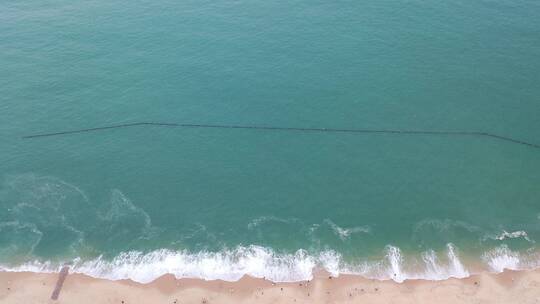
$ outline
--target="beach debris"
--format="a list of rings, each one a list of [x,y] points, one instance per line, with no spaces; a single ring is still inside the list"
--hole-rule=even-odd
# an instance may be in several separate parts
[[[205,298],[202,298],[201,303],[203,304],[207,304],[208,302],[209,301]]]

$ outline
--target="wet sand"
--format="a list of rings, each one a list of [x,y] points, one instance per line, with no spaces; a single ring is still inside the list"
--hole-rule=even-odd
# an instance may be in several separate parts
[[[0,272],[0,303],[6,304],[33,303],[76,303],[83,304],[116,303],[120,304],[141,303],[163,304],[198,303],[210,304],[215,303],[233,304],[238,303],[409,303],[540,303],[540,270],[515,272],[509,271],[499,274],[486,274],[475,275],[465,279],[451,279],[440,281],[408,280],[401,284],[390,281],[369,280],[360,277],[343,275],[338,278],[331,278],[322,272],[310,282],[282,283],[274,283],[265,280],[246,277],[237,282],[209,281],[194,279],[176,279],[171,275],[166,275],[148,284],[140,284],[129,280],[113,281],[93,278],[78,274],[69,274],[66,278],[57,300],[52,300],[51,296],[59,278],[58,274],[16,273]]]

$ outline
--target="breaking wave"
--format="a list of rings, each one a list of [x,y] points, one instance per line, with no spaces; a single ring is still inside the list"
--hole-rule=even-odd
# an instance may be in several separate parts
[[[123,252],[111,258],[103,256],[50,261],[34,258],[39,256],[74,257],[94,252],[86,240],[100,239],[106,249],[121,244],[121,248],[145,248],[130,245],[154,239],[162,231],[153,223],[149,214],[135,204],[120,189],[111,189],[110,195],[93,204],[82,189],[54,177],[25,174],[7,178],[0,186],[0,207],[3,211],[0,226],[0,271],[57,272],[66,262],[71,264],[71,271],[96,277],[115,280],[126,279],[146,283],[166,274],[171,274],[178,278],[197,278],[201,279],[235,281],[246,275],[278,282],[308,281],[319,271],[325,270],[333,276],[344,274],[358,275],[368,278],[401,282],[408,279],[442,280],[449,278],[464,278],[472,273],[460,257],[459,250],[451,242],[464,238],[474,242],[497,245],[479,256],[469,256],[487,271],[500,272],[506,269],[521,270],[540,267],[540,255],[531,249],[527,251],[514,251],[502,242],[518,242],[529,246],[535,242],[533,232],[529,236],[525,230],[498,230],[494,233],[465,222],[448,219],[428,219],[420,221],[413,228],[411,239],[422,251],[404,252],[398,246],[389,245],[372,257],[355,251],[365,239],[376,237],[375,227],[337,223],[329,219],[314,224],[292,217],[260,216],[247,223],[247,228],[256,240],[270,240],[280,243],[284,235],[275,232],[286,226],[291,241],[309,239],[313,246],[293,252],[280,251],[267,247],[254,245],[233,247],[219,251],[197,251],[162,249],[148,252],[134,251]],[[212,242],[218,238],[205,225],[198,223],[182,238],[195,240],[201,235],[211,235]],[[51,235],[64,236],[55,244],[55,253],[46,245]],[[447,247],[439,251],[429,249],[434,244]],[[293,245],[292,248],[306,248]],[[496,242],[483,242],[488,239]]]
[[[293,253],[278,253],[271,249],[254,245],[216,252],[205,252],[191,253],[187,251],[173,251],[164,249],[145,253],[134,251],[123,253],[110,260],[101,256],[90,260],[78,258],[66,262],[71,265],[71,272],[85,274],[93,277],[113,280],[128,279],[142,283],[148,283],[165,274],[171,274],[178,278],[197,278],[207,280],[215,280],[236,281],[246,275],[258,278],[263,278],[276,282],[290,282],[311,280],[317,271],[324,270],[335,276],[343,274],[359,275],[366,278],[402,282],[409,279],[444,280],[450,278],[467,278],[471,273],[462,262],[454,245],[448,244],[445,252],[426,251],[419,256],[405,256],[399,248],[390,245],[385,248],[384,257],[378,260],[354,262],[345,260],[341,254],[332,250],[323,251],[317,254],[311,254],[304,250],[299,250]],[[482,257],[487,271],[499,272],[507,269],[520,270],[540,267],[538,254],[530,252],[526,254],[514,252],[504,245],[485,253]],[[36,261],[36,260],[15,266],[1,265],[0,270],[18,272],[26,271],[33,272],[57,272],[65,262]]]
[[[540,268],[540,252],[531,250],[528,250],[524,252],[520,252],[512,250],[506,245],[501,245],[485,253],[482,257],[483,261],[489,266],[489,270],[495,272],[502,272],[505,270],[523,270]]]

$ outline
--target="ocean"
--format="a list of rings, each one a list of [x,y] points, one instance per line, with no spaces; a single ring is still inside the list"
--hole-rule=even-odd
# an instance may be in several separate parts
[[[0,270],[53,272],[68,262],[72,271],[106,279],[130,279],[145,283],[167,273],[182,277],[236,281],[245,274],[281,282],[308,280],[318,271],[393,280],[462,278],[478,272],[540,268],[540,55],[540,2],[534,0],[400,1],[371,0],[351,1],[224,1],[159,0],[113,1],[20,0],[0,2]],[[64,132],[122,125],[133,125],[68,133]],[[26,137],[61,132],[52,136]]]

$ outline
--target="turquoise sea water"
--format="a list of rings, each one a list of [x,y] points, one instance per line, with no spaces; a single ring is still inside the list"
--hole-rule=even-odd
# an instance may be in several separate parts
[[[236,279],[245,274],[282,281],[307,279],[318,269],[400,281],[412,277],[434,279],[465,276],[476,271],[540,267],[540,149],[489,137],[404,134],[363,134],[266,130],[140,126],[42,138],[22,139],[27,135],[137,122],[151,122],[316,128],[418,130],[486,132],[540,145],[540,2],[532,0],[468,1],[103,1],[19,1],[0,2],[0,269],[50,271],[69,261],[76,271],[107,278],[131,278],[145,283],[166,272],[181,277]]]

